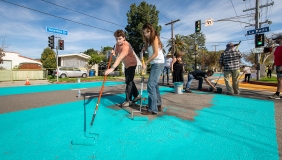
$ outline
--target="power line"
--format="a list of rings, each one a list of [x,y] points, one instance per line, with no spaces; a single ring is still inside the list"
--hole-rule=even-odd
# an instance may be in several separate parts
[[[104,31],[115,33],[112,31],[100,28],[90,25],[75,21],[65,18],[58,16],[48,13],[44,12],[34,9],[24,6],[10,2],[4,0],[0,0],[2,1],[16,6],[31,10],[37,12],[51,16],[62,19],[68,21],[79,24],[90,27],[101,30],[105,30]]]
[[[125,27],[125,26],[114,23],[100,18],[90,15],[77,11],[66,7],[62,6],[58,4],[53,3],[45,0],[40,0],[42,1],[53,5],[56,6],[69,10],[80,14],[85,15],[89,17],[97,19],[108,23],[123,27]]]

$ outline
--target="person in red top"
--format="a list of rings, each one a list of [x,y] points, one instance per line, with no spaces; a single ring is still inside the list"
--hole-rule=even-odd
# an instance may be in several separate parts
[[[125,79],[126,87],[125,91],[126,97],[125,102],[120,106],[125,107],[129,106],[132,102],[135,102],[141,99],[141,96],[140,96],[137,88],[134,82],[135,70],[137,65],[137,61],[135,55],[135,54],[130,44],[126,41],[125,36],[125,32],[122,30],[117,30],[114,34],[116,41],[115,50],[112,51],[112,55],[117,57],[114,63],[111,67],[112,68],[105,70],[105,75],[107,75],[114,71],[115,68],[119,65],[121,61],[124,63],[125,67]],[[132,101],[132,97],[133,95],[134,99]]]
[[[276,47],[274,54],[274,62],[273,67],[276,66],[276,71],[278,84],[277,85],[277,89],[276,93],[270,96],[269,97],[269,98],[274,99],[280,99],[280,93],[282,89],[282,34],[279,35],[275,38],[276,42],[279,46]]]

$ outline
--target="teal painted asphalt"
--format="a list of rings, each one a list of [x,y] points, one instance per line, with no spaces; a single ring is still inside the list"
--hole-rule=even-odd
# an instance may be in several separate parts
[[[76,89],[85,88],[101,87],[103,82],[102,81],[100,82],[91,82],[75,83],[57,84],[38,85],[26,86],[7,87],[0,88],[0,96],[12,95],[17,94],[24,94],[42,92],[47,92],[63,90],[70,90],[76,88]],[[105,86],[111,86],[121,84],[126,84],[123,82],[110,82],[110,81],[105,83]]]
[[[210,107],[195,111],[199,114],[194,117],[194,121],[185,120],[172,116],[164,115],[149,121],[134,121],[127,117],[128,113],[122,109],[118,110],[109,107],[124,100],[124,94],[102,97],[94,124],[92,128],[89,124],[98,98],[66,103],[4,114],[0,114],[1,123],[0,124],[0,159],[10,160],[15,159],[96,159],[177,159],[236,159],[247,160],[254,159],[277,160],[279,159],[276,135],[274,103],[270,101],[261,100],[214,94]],[[71,140],[81,139],[85,139],[83,127],[84,125],[84,108],[86,112],[86,125],[88,130],[92,133],[100,134],[97,139],[86,138],[94,142],[94,146],[71,145]],[[160,87],[161,93],[165,94],[174,90],[172,88]],[[144,90],[144,97],[148,95]]]

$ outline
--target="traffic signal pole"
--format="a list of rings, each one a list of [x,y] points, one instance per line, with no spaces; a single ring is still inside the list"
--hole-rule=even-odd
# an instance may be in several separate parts
[[[260,1],[258,0],[256,0],[256,4],[255,19],[255,29],[259,29],[260,25],[259,27],[259,16],[260,18],[259,11],[259,5]],[[256,65],[257,73],[256,80],[260,80],[260,55],[259,53],[255,53],[259,55],[255,56],[256,59],[255,59],[257,66]],[[255,44],[256,46],[256,41]]]

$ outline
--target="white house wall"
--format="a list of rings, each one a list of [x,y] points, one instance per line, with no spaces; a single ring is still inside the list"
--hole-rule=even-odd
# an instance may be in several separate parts
[[[85,68],[87,67],[87,60],[85,58],[81,58],[77,56],[69,56],[67,57],[61,57],[61,66],[68,66],[72,67]]]
[[[15,68],[13,67],[17,66],[21,63],[36,63],[42,65],[42,63],[37,61],[30,58],[20,56],[20,54],[19,53],[11,52],[5,52],[5,57],[4,55],[3,60],[7,60],[7,61],[11,60],[12,62],[12,68]]]

